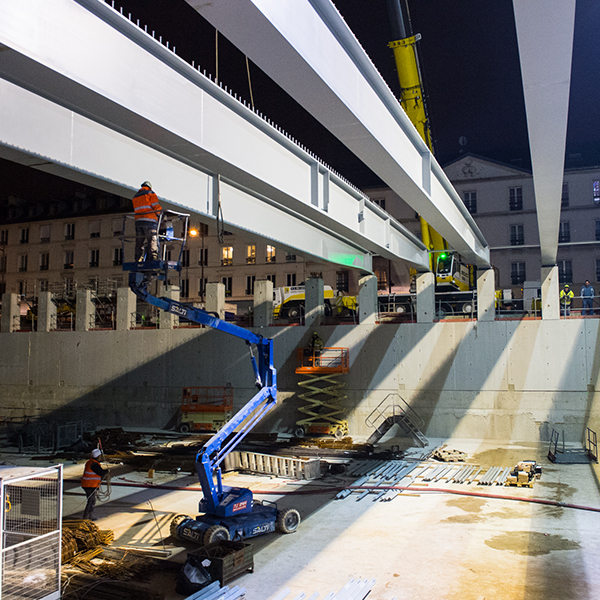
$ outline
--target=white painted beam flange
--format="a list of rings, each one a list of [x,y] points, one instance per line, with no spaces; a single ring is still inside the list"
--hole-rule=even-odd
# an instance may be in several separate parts
[[[540,241],[542,265],[550,266],[556,263],[557,254],[568,112],[575,11],[576,0],[513,0],[526,110]]]
[[[446,238],[451,246],[465,256],[469,262],[483,266],[489,265],[489,251],[486,241],[458,195],[418,134],[401,107],[330,0],[221,0],[214,2],[199,0],[185,0],[227,37],[339,139]]]
[[[138,27],[100,0],[2,0],[0,11],[0,77],[53,102],[97,124],[103,125],[180,163],[207,174],[220,174],[224,181],[286,214],[327,233],[328,238],[337,238],[346,248],[354,247],[358,259],[347,266],[365,269],[372,253],[422,268],[427,265],[427,252],[422,243],[401,225],[382,212],[359,191],[279,130]],[[145,165],[129,162],[130,175],[119,181],[128,187],[136,188]],[[22,127],[32,127],[42,137],[51,126],[31,114]],[[96,169],[103,178],[104,157],[111,149],[98,147]],[[52,156],[37,151],[34,144],[27,151],[55,160]],[[160,191],[163,182],[153,177],[153,182]],[[326,252],[328,243],[324,242],[317,253]],[[0,119],[0,134],[7,123]],[[341,265],[350,258],[342,255]]]

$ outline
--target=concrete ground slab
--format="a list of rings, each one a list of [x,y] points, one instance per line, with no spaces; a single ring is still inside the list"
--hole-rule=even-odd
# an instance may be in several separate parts
[[[597,541],[600,516],[600,494],[592,465],[551,464],[546,458],[547,444],[524,444],[451,440],[449,447],[469,453],[469,463],[510,468],[519,460],[534,459],[543,465],[542,479],[531,489],[423,482],[389,502],[373,502],[373,495],[358,501],[356,493],[343,500],[333,500],[338,490],[356,479],[333,475],[311,483],[239,474],[228,478],[227,483],[254,488],[257,498],[297,507],[304,519],[298,531],[290,535],[273,534],[253,539],[255,571],[234,581],[247,589],[247,600],[270,600],[287,587],[290,591],[288,600],[303,592],[308,596],[317,591],[320,599],[341,588],[352,578],[377,579],[368,600],[479,600],[484,599],[521,600],[585,600],[597,598],[600,587],[600,552]],[[192,545],[169,538],[168,527],[173,514],[194,514],[201,492],[113,486],[110,501],[97,507],[98,526],[115,530],[115,544],[162,548],[161,536],[173,552],[171,559],[182,562]],[[77,515],[84,507],[84,496],[77,484],[84,464],[65,466],[65,490],[64,515]],[[200,489],[194,476],[157,472],[154,483]],[[561,504],[543,505],[502,498],[454,495],[452,491],[527,499],[536,498]],[[114,479],[115,483],[143,484],[148,480],[145,473],[129,473]],[[167,600],[182,598],[174,592],[174,582],[163,580]],[[597,510],[568,508],[565,504],[586,506]],[[428,493],[427,488],[445,488],[444,492]]]

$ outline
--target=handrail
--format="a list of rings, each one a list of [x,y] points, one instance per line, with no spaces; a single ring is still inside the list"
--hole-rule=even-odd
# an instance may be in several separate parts
[[[382,417],[381,422],[390,416],[394,417],[395,416],[406,415],[413,424],[414,425],[419,428],[424,425],[424,421],[414,410],[399,394],[392,392],[386,396],[374,410],[370,414],[365,420],[365,423],[369,426],[377,429],[380,423],[376,425],[377,421]],[[403,403],[406,408],[403,408],[401,404],[392,403],[388,406],[382,409],[382,405],[387,404],[389,397],[397,397]],[[379,413],[373,418],[372,418],[375,413]],[[391,414],[385,414],[391,411]]]

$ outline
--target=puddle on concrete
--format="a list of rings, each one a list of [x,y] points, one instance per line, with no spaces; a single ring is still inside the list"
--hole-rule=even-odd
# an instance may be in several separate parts
[[[455,507],[460,509],[466,512],[476,513],[480,512],[487,502],[487,500],[481,498],[471,497],[457,497],[446,500],[446,505],[450,507]]]
[[[533,460],[540,462],[543,457],[544,452],[534,444],[532,448],[500,448],[487,450],[473,454],[472,461],[480,464],[484,467],[495,466],[515,466],[519,461],[528,460]]]
[[[581,548],[579,543],[554,534],[546,534],[538,532],[520,531],[503,533],[485,541],[486,545],[497,550],[507,550],[523,556],[539,556],[549,554],[552,552],[562,550],[573,550]]]
[[[572,498],[576,490],[577,489],[565,483],[549,482],[541,480],[536,483],[536,486],[539,486],[548,490],[551,494],[550,500],[562,502],[566,501]]]

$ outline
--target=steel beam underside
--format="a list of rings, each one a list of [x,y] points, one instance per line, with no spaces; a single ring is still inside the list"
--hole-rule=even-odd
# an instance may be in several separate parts
[[[331,2],[326,0],[221,0],[217,2],[185,0],[210,22],[336,136],[428,222],[458,251],[470,262],[482,266],[489,266],[489,249],[486,241],[457,193],[366,54]]]
[[[515,18],[526,111],[540,242],[542,266],[550,266],[556,263],[557,257],[568,112],[575,13],[575,0],[513,0]]]
[[[176,207],[191,210],[197,214],[214,218],[217,210],[218,195],[216,178],[101,125],[0,78],[0,119],[4,123],[0,130],[0,156],[54,174],[67,177],[124,196],[133,194],[127,183],[131,177],[131,170],[135,171],[138,183],[151,173],[151,180],[161,182],[161,196]],[[227,227],[252,233],[275,243],[282,249],[301,252],[308,256],[357,267],[371,271],[371,256],[335,237],[299,215],[294,215],[225,181],[220,181],[220,199]]]
[[[177,162],[205,173],[220,174],[223,181],[258,198],[264,198],[268,207],[277,206],[288,215],[297,215],[329,233],[329,239],[309,253],[336,262],[337,249],[332,256],[321,256],[333,239],[354,251],[358,263],[348,265],[369,271],[370,254],[376,254],[420,268],[427,268],[427,251],[420,241],[362,194],[282,133],[146,33],[100,0],[59,0],[49,3],[39,0],[3,0],[0,8],[0,73],[0,77],[72,111],[72,118],[81,115],[128,138],[130,144],[138,142]],[[136,189],[140,181],[149,177],[144,163],[130,164],[130,172],[116,181],[125,188]],[[163,191],[163,181],[152,176],[161,197],[202,214],[208,214],[179,195],[175,199]],[[38,135],[44,135],[44,125],[32,115],[25,123],[34,120]],[[53,159],[31,146],[31,153]],[[195,189],[187,188],[187,198],[199,192]],[[352,253],[342,252],[344,262]],[[0,124],[0,134],[5,125],[3,118]]]

